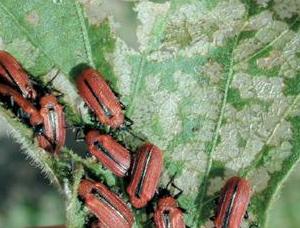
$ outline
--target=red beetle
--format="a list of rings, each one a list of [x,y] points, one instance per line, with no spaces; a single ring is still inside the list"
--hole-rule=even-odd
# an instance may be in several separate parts
[[[117,142],[109,135],[101,135],[98,131],[92,130],[86,136],[86,144],[87,142],[89,152],[95,156],[103,165],[109,169],[116,175],[120,177],[124,177],[130,168],[131,160],[130,154],[128,150]]]
[[[185,228],[184,218],[183,215],[183,211],[179,208],[177,203],[175,199],[171,196],[166,196],[161,198],[160,198],[158,202],[157,207],[154,214],[154,219],[155,227],[160,228],[170,228],[168,227],[177,228]]]
[[[38,135],[38,139],[40,147],[44,148],[46,150],[55,154],[58,154],[65,143],[66,134],[65,119],[62,105],[59,104],[55,96],[51,95],[47,95],[42,97],[40,101],[40,107],[41,105],[40,113],[43,119],[44,126],[43,133]]]
[[[35,99],[37,95],[37,94],[32,85],[27,74],[23,69],[22,67],[14,57],[8,53],[4,51],[0,51],[0,76],[4,78],[7,81],[18,88],[21,92],[24,97],[30,99]]]
[[[127,186],[127,191],[130,197],[130,200],[133,206],[137,208],[141,208],[145,206],[153,197],[157,188],[162,170],[163,162],[163,158],[162,153],[158,147],[149,143],[146,143],[141,147],[135,160],[133,166],[132,178],[130,183],[128,187]]]
[[[106,187],[103,184],[94,182],[89,180],[82,180],[79,187],[79,195],[84,201],[90,212],[96,216],[99,220],[98,224],[103,225],[102,227],[130,228],[133,224],[134,220],[133,214],[127,206],[117,195],[112,192]]]
[[[0,84],[0,93],[2,97],[7,97],[14,103],[16,103],[23,113],[25,117],[29,118],[29,122],[33,127],[38,128],[43,125],[43,119],[39,112],[32,104],[32,103],[25,99],[18,91],[14,89],[9,86],[2,84]]]
[[[225,228],[223,227],[232,228],[240,228],[242,220],[246,212],[250,199],[251,188],[249,182],[243,178],[237,177],[232,177],[227,181],[225,185],[222,189],[217,210],[215,221],[214,221],[216,228]]]
[[[101,74],[95,70],[91,68],[86,68],[77,79],[77,86],[80,95],[90,108],[96,115],[98,119],[102,124],[107,125],[113,128],[117,128],[121,126],[124,122],[124,115],[122,111],[122,107],[117,98],[103,78]]]

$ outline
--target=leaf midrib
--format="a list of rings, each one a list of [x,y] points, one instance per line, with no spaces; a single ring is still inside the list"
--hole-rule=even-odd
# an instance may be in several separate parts
[[[81,31],[83,39],[86,52],[86,54],[89,64],[94,68],[95,68],[95,64],[93,60],[92,53],[92,48],[91,44],[89,40],[88,32],[87,31],[87,27],[84,18],[82,9],[80,5],[77,0],[74,0],[74,3],[76,10],[79,22],[81,27]]]
[[[132,115],[135,108],[136,102],[136,98],[139,91],[141,82],[143,77],[142,78],[143,69],[145,62],[145,58],[143,54],[140,54],[141,56],[140,62],[139,63],[137,72],[136,77],[135,83],[134,84],[133,91],[130,101],[131,99],[130,105],[129,103],[127,113],[129,117]]]
[[[201,183],[199,197],[198,196],[199,202],[197,203],[199,206],[199,210],[201,215],[204,204],[203,201],[205,197],[207,191],[209,175],[211,170],[213,158],[213,154],[217,145],[218,141],[219,134],[223,120],[226,106],[227,102],[228,94],[234,74],[234,69],[233,71],[234,63],[234,51],[238,44],[239,39],[241,31],[243,31],[243,29],[246,25],[246,22],[241,28],[239,33],[235,36],[234,44],[231,51],[231,55],[228,73],[226,78],[226,82],[224,92],[222,103],[221,107],[220,108],[217,124],[214,131],[212,140],[211,141],[212,145],[206,153],[207,153],[207,162],[206,167],[203,178]],[[200,225],[200,220],[199,223]]]

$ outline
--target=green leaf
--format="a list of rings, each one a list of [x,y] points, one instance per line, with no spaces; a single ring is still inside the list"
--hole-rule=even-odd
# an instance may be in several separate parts
[[[144,1],[136,3],[135,8],[140,25],[137,30],[139,46],[138,50],[133,49],[112,32],[112,19],[103,19],[106,15],[99,15],[103,8],[97,2],[81,0],[82,6],[77,0],[51,1],[30,0],[20,3],[15,0],[3,0],[0,4],[0,39],[3,47],[16,56],[30,73],[46,82],[57,69],[62,73],[54,82],[54,86],[65,93],[64,101],[68,108],[67,115],[71,122],[82,123],[81,117],[87,123],[90,119],[74,87],[73,80],[77,67],[83,63],[95,67],[103,73],[113,89],[121,95],[121,100],[126,106],[126,115],[134,121],[133,129],[164,150],[165,168],[161,186],[165,186],[172,175],[176,174],[175,184],[185,192],[179,199],[180,206],[186,209],[186,223],[191,227],[209,227],[213,224],[208,220],[214,213],[215,206],[214,199],[218,197],[220,188],[230,176],[240,175],[249,179],[253,187],[252,198],[249,213],[250,219],[242,223],[265,225],[268,209],[279,188],[300,157],[300,64],[300,21],[299,17],[300,5],[297,1],[207,0],[176,0],[159,3]],[[65,159],[59,160],[52,170],[58,180],[62,181],[62,167],[69,159],[82,164],[86,170],[96,173],[112,185],[116,184],[123,189],[123,183],[116,182],[103,171],[95,170],[92,161],[84,161],[71,152],[65,154]],[[78,212],[78,205],[73,202],[69,220],[78,214],[78,224],[82,223],[85,213]],[[150,220],[143,211],[136,211],[137,220],[136,225],[142,227]],[[124,143],[135,149],[141,142],[131,142],[125,132],[120,132],[118,137],[125,139]],[[76,192],[76,178],[70,176],[67,185]],[[21,124],[15,123],[14,128],[19,130]],[[47,164],[47,159],[42,158],[40,163]],[[24,138],[24,142],[29,143],[28,138]],[[6,109],[0,112],[6,115]],[[76,199],[75,192],[72,199]]]

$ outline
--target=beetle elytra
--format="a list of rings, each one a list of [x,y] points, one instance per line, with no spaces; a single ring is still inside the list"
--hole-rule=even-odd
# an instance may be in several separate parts
[[[78,191],[80,196],[84,201],[87,207],[93,215],[94,214],[98,219],[100,224],[104,227],[109,227],[128,228],[132,227],[134,220],[133,214],[127,206],[116,194],[112,192],[106,187],[102,184],[97,182],[98,183],[88,180],[82,180],[79,186],[79,190]]]
[[[10,83],[18,88],[21,92],[24,97],[30,99],[35,99],[37,95],[37,94],[30,81],[28,75],[23,69],[22,67],[14,57],[7,52],[4,51],[0,51],[0,76]]]
[[[159,148],[152,144],[146,142],[140,149],[137,155],[137,157],[134,161],[132,174],[131,181],[128,187],[127,186],[127,191],[130,197],[130,200],[133,206],[137,208],[141,208],[145,206],[153,197],[157,188],[162,170],[163,162],[163,158],[162,153]]]
[[[109,135],[100,134],[98,131],[93,130],[88,132],[86,136],[86,144],[87,142],[89,152],[95,156],[102,164],[110,170],[116,175],[120,177],[125,176],[128,171],[130,167],[131,161],[130,153],[127,149],[117,142]]]
[[[101,74],[95,70],[91,68],[86,68],[80,75],[77,79],[76,84],[77,82],[77,87],[80,95],[89,107],[95,114],[102,125],[107,125],[113,128],[117,128],[121,126],[124,122],[124,115],[122,111],[122,107],[117,98],[108,85]]]
[[[55,96],[51,95],[47,95],[42,97],[40,101],[40,107],[41,105],[40,113],[43,119],[44,126],[43,130],[43,134],[38,134],[38,139],[40,146],[46,150],[55,154],[58,154],[65,143],[66,133],[65,120],[63,108],[58,102]]]
[[[229,179],[224,186],[221,191],[221,197],[220,195],[216,216],[215,221],[214,221],[216,228],[240,228],[241,223],[244,216],[246,212],[250,199],[251,188],[249,182],[242,178],[236,176]]]

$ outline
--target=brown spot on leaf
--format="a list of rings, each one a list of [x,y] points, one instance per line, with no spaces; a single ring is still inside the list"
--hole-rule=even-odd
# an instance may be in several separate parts
[[[35,11],[33,11],[29,13],[26,17],[26,21],[30,23],[31,25],[36,26],[39,24],[39,16],[37,12]]]

